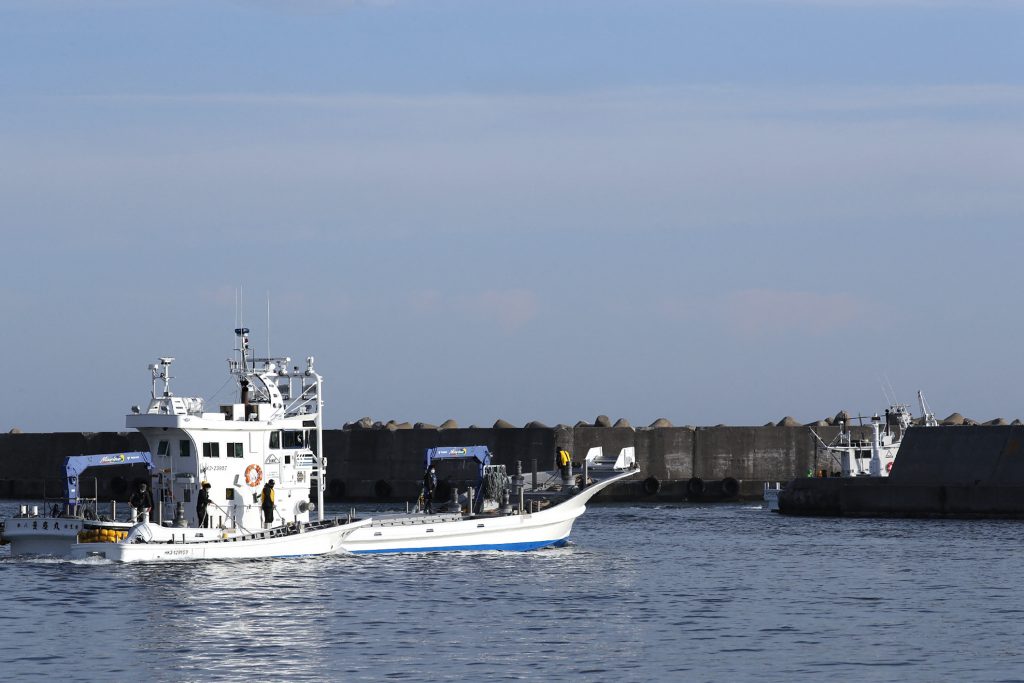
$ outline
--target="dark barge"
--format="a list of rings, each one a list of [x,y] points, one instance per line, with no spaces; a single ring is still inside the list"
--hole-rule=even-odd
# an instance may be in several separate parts
[[[813,478],[795,479],[789,482],[779,496],[779,513],[791,515],[861,517],[1018,518],[1024,518],[1024,426],[951,426],[908,429],[889,477]]]

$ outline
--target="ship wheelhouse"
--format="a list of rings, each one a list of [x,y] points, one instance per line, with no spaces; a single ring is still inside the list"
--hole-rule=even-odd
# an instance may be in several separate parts
[[[228,529],[259,529],[263,525],[262,494],[269,481],[274,480],[274,523],[309,522],[312,510],[322,510],[324,458],[318,457],[322,447],[320,382],[309,357],[305,372],[287,370],[290,358],[249,358],[247,330],[238,330],[241,341],[241,359],[229,361],[229,370],[238,382],[240,402],[220,406],[217,412],[206,412],[201,398],[174,396],[170,389],[170,365],[174,358],[162,358],[150,367],[153,378],[152,398],[145,412],[136,406],[126,420],[126,426],[140,431],[146,439],[153,457],[154,521],[163,524],[201,525],[195,503],[204,482],[209,484],[206,526]]]

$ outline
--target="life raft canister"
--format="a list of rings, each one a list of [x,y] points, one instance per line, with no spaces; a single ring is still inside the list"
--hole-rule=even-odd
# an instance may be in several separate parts
[[[254,488],[258,486],[262,480],[262,468],[257,464],[251,464],[246,469],[244,473],[244,478],[247,485]]]

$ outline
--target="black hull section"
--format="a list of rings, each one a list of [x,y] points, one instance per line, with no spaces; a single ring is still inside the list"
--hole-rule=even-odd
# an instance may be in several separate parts
[[[1024,518],[1024,426],[957,427],[910,428],[905,436],[891,474],[888,478],[863,478],[797,479],[790,482],[779,496],[779,513],[791,515],[869,517]]]

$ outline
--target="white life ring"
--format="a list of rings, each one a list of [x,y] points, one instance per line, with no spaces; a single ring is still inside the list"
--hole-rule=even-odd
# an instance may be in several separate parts
[[[247,485],[254,488],[258,486],[262,480],[262,468],[257,464],[251,464],[246,469],[244,473],[244,478]]]

